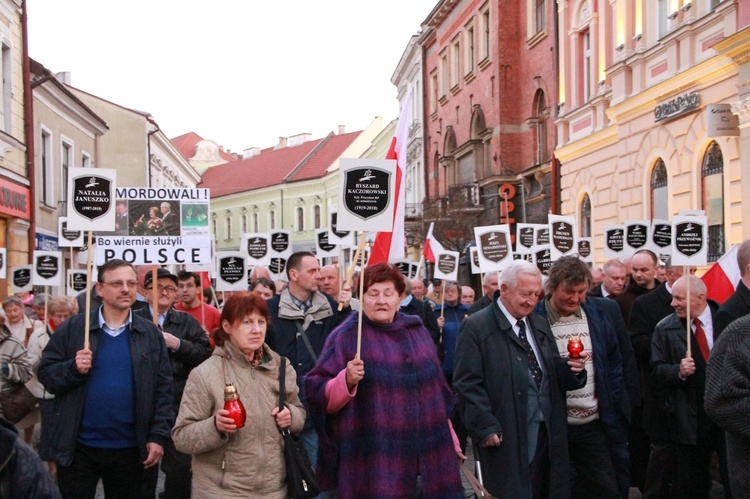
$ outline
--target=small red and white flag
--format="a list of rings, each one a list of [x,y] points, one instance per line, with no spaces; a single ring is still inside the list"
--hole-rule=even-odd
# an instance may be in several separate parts
[[[369,262],[370,265],[381,262],[387,262],[404,258],[404,220],[405,216],[404,197],[404,171],[407,159],[408,136],[412,121],[412,95],[410,91],[403,102],[396,130],[385,159],[395,159],[397,163],[395,184],[396,188],[393,218],[393,232],[379,232],[376,237],[371,250]]]
[[[724,254],[718,261],[713,264],[701,278],[706,285],[708,297],[721,304],[733,294],[741,278],[740,270],[737,261],[738,245],[734,245],[731,249]]]
[[[433,234],[434,222],[432,222],[427,233],[424,245],[423,251],[423,255],[426,260],[436,264],[436,256],[441,253],[445,252],[443,245],[435,238]]]

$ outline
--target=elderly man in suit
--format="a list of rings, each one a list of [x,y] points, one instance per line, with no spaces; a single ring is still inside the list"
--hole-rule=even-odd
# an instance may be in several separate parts
[[[490,493],[498,498],[565,498],[570,496],[565,391],[583,387],[587,381],[583,361],[562,359],[547,321],[533,312],[541,289],[541,274],[536,266],[523,260],[513,262],[500,275],[500,289],[489,306],[464,320],[457,344],[454,372],[454,387],[462,399],[462,418],[479,452],[484,471],[484,483]]]
[[[734,293],[722,304],[717,313],[716,319],[717,331],[721,332],[733,321],[750,313],[750,239],[747,239],[739,246],[737,254],[737,261],[741,276],[741,279]]]
[[[710,467],[712,452],[717,453],[723,483],[729,484],[724,431],[708,417],[704,407],[704,394],[706,383],[706,367],[717,335],[714,320],[718,307],[716,303],[706,298],[707,289],[702,280],[694,275],[685,275],[678,279],[672,288],[672,302],[675,312],[657,324],[652,340],[651,371],[655,387],[662,390],[662,402],[668,423],[675,429],[666,437],[676,445],[677,474],[675,483],[677,496],[688,498],[708,498],[711,486]],[[691,354],[687,354],[689,330]],[[725,490],[725,498],[731,497],[728,486]]]

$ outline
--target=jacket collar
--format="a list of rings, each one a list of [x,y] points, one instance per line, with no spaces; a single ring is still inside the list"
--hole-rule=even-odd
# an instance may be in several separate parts
[[[283,289],[279,298],[279,308],[278,317],[282,319],[293,320],[293,321],[302,320],[304,330],[308,327],[311,322],[322,320],[333,315],[333,311],[327,297],[322,292],[314,292],[312,295],[312,306],[304,314],[293,301],[288,289]]]

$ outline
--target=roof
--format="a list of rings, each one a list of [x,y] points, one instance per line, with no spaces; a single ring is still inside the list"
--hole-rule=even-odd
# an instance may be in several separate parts
[[[195,132],[189,132],[174,138],[170,139],[173,144],[184,158],[188,159],[188,160],[194,157],[196,153],[196,145],[204,139]],[[220,150],[219,153],[222,158],[227,161],[230,162],[236,161],[236,158],[223,150]]]
[[[310,141],[295,146],[279,148],[268,147],[253,157],[209,168],[203,175],[202,182],[197,187],[211,189],[211,197],[214,198],[286,183],[307,180],[325,176],[330,166],[337,160],[363,131],[358,131],[340,135],[330,134],[324,138]]]
[[[324,176],[333,162],[337,160],[359,135],[362,131],[358,131],[339,135],[329,135],[321,148],[287,177],[287,182],[301,181]]]

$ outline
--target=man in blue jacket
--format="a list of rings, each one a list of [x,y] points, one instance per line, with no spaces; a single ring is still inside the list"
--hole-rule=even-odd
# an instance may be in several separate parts
[[[567,393],[567,408],[569,456],[573,471],[572,484],[573,497],[597,497],[602,498],[627,497],[630,483],[627,449],[627,427],[631,412],[631,408],[623,372],[623,362],[616,331],[607,316],[606,307],[618,305],[601,298],[586,298],[591,279],[590,271],[584,262],[575,257],[561,257],[551,266],[546,287],[546,297],[537,307],[537,312],[547,318],[562,356],[566,356],[568,341],[577,336],[583,344],[583,351],[592,353],[586,361],[587,381],[585,387]]]
[[[158,465],[174,417],[172,407],[172,370],[163,336],[152,323],[132,313],[130,308],[135,300],[137,281],[135,268],[124,260],[111,260],[99,268],[96,290],[102,301],[102,307],[90,311],[90,347],[84,345],[85,315],[78,314],[62,324],[51,338],[43,354],[38,373],[39,379],[48,391],[55,395],[55,413],[58,417],[52,427],[49,451],[58,466],[58,484],[63,497],[94,498],[98,481],[102,478],[106,497],[140,497],[145,469]]]

